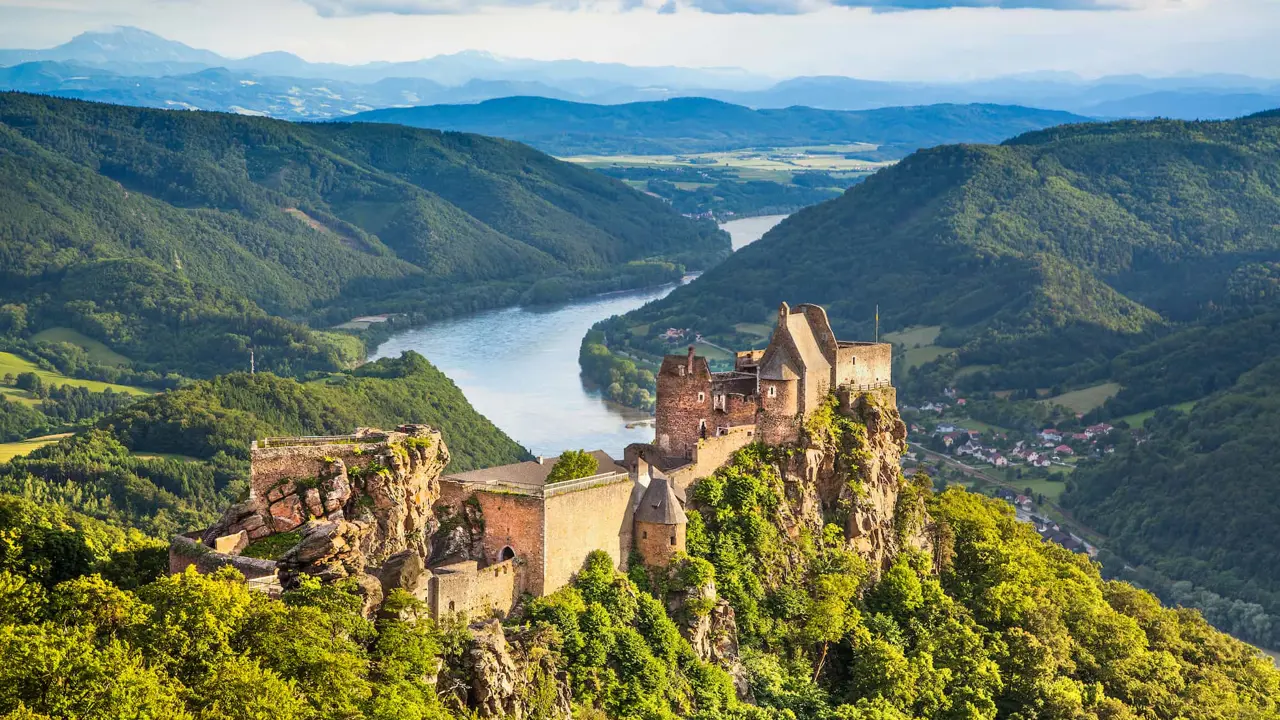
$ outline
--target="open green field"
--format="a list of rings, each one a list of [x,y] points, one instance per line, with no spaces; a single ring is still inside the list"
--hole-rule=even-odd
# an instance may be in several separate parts
[[[1116,421],[1125,421],[1132,428],[1141,428],[1150,417],[1154,416],[1156,410],[1150,410],[1121,417]],[[1172,409],[1182,413],[1189,413],[1199,401],[1189,401],[1170,406],[1168,406]]]
[[[886,333],[882,336],[885,341],[901,345],[909,349],[933,345],[941,332],[941,326],[913,326],[896,332]]]
[[[32,336],[32,340],[38,342],[61,343],[67,343],[78,346],[85,350],[91,361],[104,365],[120,366],[130,364],[130,359],[112,350],[102,343],[69,328],[58,327],[46,329]]]
[[[758,337],[767,339],[772,335],[773,327],[769,325],[761,323],[739,323],[734,326],[735,330],[742,333],[754,335]]]
[[[199,459],[191,456],[171,453],[132,452],[132,456],[145,460],[171,460],[181,462],[199,462]]]
[[[983,433],[999,432],[1000,433],[1007,433],[1011,432],[1009,429],[982,422],[965,416],[952,421],[957,427],[961,427],[970,430],[976,430]]]
[[[906,350],[904,356],[906,365],[908,369],[913,369],[954,351],[954,348],[947,348],[934,345],[927,345],[922,347],[916,347]]]
[[[1036,494],[1043,494],[1048,501],[1057,504],[1066,488],[1066,477],[1075,469],[1054,466],[1047,469],[1058,479],[1053,480],[1041,478],[1032,478],[1024,477],[1020,479],[1016,477],[1016,470],[1007,468],[1001,472],[1001,477],[1012,487],[1021,493],[1028,487]]]
[[[870,173],[892,163],[849,159],[844,154],[874,150],[876,146],[865,144],[787,147],[766,149],[752,149],[713,153],[674,155],[590,155],[566,157],[560,159],[594,168],[609,167],[640,167],[669,168],[676,167],[733,169],[741,180],[768,180],[787,183],[796,171],[825,171],[833,173],[860,174]]]
[[[28,439],[20,441],[0,444],[0,463],[8,462],[16,457],[24,456],[40,448],[55,442],[70,435],[70,433],[60,434]]]
[[[956,371],[955,376],[957,379],[973,375],[986,370],[991,369],[994,365],[971,365],[960,368]]]
[[[732,361],[736,356],[720,348],[703,343],[695,343],[695,352],[699,355],[706,357],[709,361],[726,360]]]
[[[1080,413],[1087,413],[1101,406],[1109,399],[1119,393],[1122,388],[1119,383],[1105,383],[1071,392],[1039,401],[1043,403],[1061,405]]]
[[[46,370],[25,359],[11,353],[0,352],[0,376],[11,374],[15,376],[27,372],[35,372],[45,384],[70,385],[74,387],[84,387],[94,392],[100,392],[108,388],[114,391],[138,395],[148,395],[153,393],[140,388],[89,380],[69,378],[57,372]],[[0,392],[11,400],[30,405],[38,404],[38,400],[32,397],[27,393],[11,386],[0,385]]]

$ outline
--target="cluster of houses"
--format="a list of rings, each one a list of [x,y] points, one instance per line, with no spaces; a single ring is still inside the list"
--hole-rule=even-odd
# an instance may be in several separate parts
[[[938,437],[947,450],[958,456],[966,456],[997,467],[1006,467],[1012,464],[1023,464],[1044,469],[1054,463],[1065,463],[1068,458],[1088,449],[1101,453],[1114,452],[1114,446],[1097,447],[1099,441],[1114,429],[1111,425],[1104,423],[1095,424],[1078,433],[1065,433],[1053,428],[1042,430],[1030,439],[1017,441],[1010,449],[1007,445],[1008,437],[1003,433],[994,433],[989,440],[1008,449],[1003,450],[983,444],[983,433],[958,427],[950,423],[938,423],[931,434]],[[921,433],[925,430],[917,425],[912,425],[912,432]]]
[[[661,339],[669,343],[676,343],[688,341],[698,342],[702,342],[702,335],[691,329],[683,329],[671,327],[664,331],[660,336]]]

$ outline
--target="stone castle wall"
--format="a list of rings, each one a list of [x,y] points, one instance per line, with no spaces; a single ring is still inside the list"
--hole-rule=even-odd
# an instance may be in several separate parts
[[[851,362],[849,364],[841,363],[841,371],[838,385],[850,384],[855,386],[864,387],[890,384],[892,379],[892,345],[885,343],[858,343],[841,345],[840,352],[842,360],[847,356]]]
[[[545,575],[546,547],[544,535],[545,507],[541,497],[510,492],[479,492],[465,484],[442,480],[440,504],[448,505],[456,512],[461,512],[462,504],[470,499],[479,505],[484,522],[483,545],[484,562],[490,564],[500,562],[504,549],[509,548],[520,561],[516,583],[517,591],[541,594]]]
[[[455,614],[464,615],[473,620],[485,619],[495,614],[506,616],[514,606],[520,594],[517,584],[519,560],[511,559],[480,568],[474,560],[434,569],[428,584],[427,605],[433,617],[440,618]]]
[[[581,570],[588,554],[596,550],[605,550],[617,566],[625,569],[631,546],[632,515],[631,504],[633,484],[627,475],[619,475],[613,482],[560,492],[558,486],[548,486],[545,509],[546,564],[542,592],[551,593],[567,584],[575,573]]]
[[[756,425],[734,427],[722,435],[700,440],[694,451],[692,461],[686,465],[667,471],[667,475],[675,487],[685,492],[697,479],[709,476],[730,460],[736,451],[754,442],[758,442]]]
[[[273,561],[217,552],[195,538],[181,535],[171,539],[168,556],[170,574],[177,574],[183,572],[189,567],[193,567],[202,574],[207,574],[228,566],[235,568],[243,574],[250,585],[256,588],[277,593],[281,590],[277,577],[277,564]]]

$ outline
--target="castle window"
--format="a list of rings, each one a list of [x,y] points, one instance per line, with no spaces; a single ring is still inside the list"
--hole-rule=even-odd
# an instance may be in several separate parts
[[[514,550],[510,546],[506,546],[499,552],[498,561],[501,562],[515,558]]]
[[[675,546],[677,541],[676,537],[677,536],[673,535],[670,538],[670,545]]]
[[[685,375],[685,370],[686,370],[684,366],[681,366],[678,368],[679,376],[684,377]]]
[[[769,398],[776,398],[777,394],[777,390],[776,386],[769,386],[767,394]]]
[[[451,600],[449,603],[448,608],[450,612],[454,612],[455,610],[455,602]]]
[[[642,539],[647,539],[647,531],[642,531]]]
[[[705,393],[703,392],[699,392],[698,395],[698,402],[704,402],[705,400]]]

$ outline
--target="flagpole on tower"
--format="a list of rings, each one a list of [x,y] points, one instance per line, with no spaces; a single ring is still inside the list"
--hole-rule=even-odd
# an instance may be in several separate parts
[[[879,341],[879,320],[878,303],[875,307],[875,342],[878,343]]]

